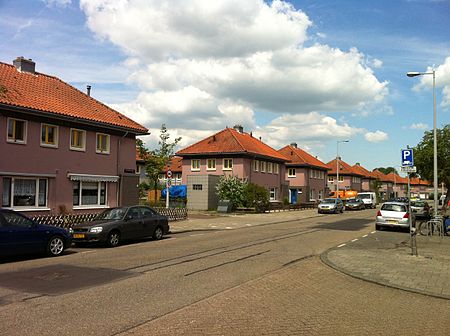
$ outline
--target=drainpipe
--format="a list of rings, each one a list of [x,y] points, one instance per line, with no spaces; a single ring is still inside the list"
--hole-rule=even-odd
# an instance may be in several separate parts
[[[120,172],[120,159],[121,145],[122,139],[123,139],[127,136],[129,132],[127,130],[123,136],[118,139],[117,150],[117,158],[116,162],[117,174],[119,177],[119,182],[117,186],[117,206],[120,206],[121,204],[120,198],[121,194],[120,191],[122,183],[122,180]]]

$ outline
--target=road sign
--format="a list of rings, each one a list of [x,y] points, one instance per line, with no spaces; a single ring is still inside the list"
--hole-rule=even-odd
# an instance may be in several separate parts
[[[404,149],[400,152],[402,152],[402,166],[407,166],[411,167],[414,166],[413,151],[413,149]]]
[[[168,179],[172,178],[172,174],[173,175],[171,170],[168,170],[166,173],[167,178],[170,178]]]
[[[407,173],[416,173],[417,169],[416,170],[416,166],[402,166],[401,169],[402,172]]]
[[[172,181],[169,177],[166,182],[167,187],[170,187],[172,183]]]

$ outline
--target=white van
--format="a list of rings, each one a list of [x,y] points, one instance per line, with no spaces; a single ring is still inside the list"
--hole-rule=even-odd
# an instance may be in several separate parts
[[[364,203],[366,208],[375,208],[378,204],[379,203],[375,192],[359,192],[356,197],[356,198],[361,199]]]

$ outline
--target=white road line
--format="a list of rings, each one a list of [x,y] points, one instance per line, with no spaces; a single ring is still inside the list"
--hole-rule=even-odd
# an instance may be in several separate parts
[[[367,237],[369,235],[367,234],[362,237]]]
[[[252,226],[252,224],[246,224],[246,226]]]
[[[372,231],[371,234],[377,233],[376,232],[376,231]]]
[[[234,229],[231,227],[225,227],[225,229]]]
[[[189,235],[192,237],[193,236],[201,236],[205,234],[201,233],[199,234],[193,234]]]
[[[354,242],[358,240],[359,239],[354,239],[350,242]]]
[[[347,244],[343,243],[345,244],[342,244],[336,247],[338,247],[339,248],[345,246]]]

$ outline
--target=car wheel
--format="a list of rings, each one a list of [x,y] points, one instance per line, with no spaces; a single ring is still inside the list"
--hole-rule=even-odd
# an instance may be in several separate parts
[[[55,236],[51,237],[47,245],[47,255],[54,257],[63,254],[65,247],[64,240],[62,237],[58,236]]]
[[[376,224],[375,227],[375,229],[381,231],[382,229],[382,227],[380,225]]]
[[[153,232],[152,238],[155,240],[161,240],[163,237],[163,229],[159,226],[158,225],[155,229],[154,234]]]
[[[120,232],[116,231],[113,231],[108,234],[107,241],[106,241],[108,246],[111,247],[115,247],[119,245],[120,243]]]

